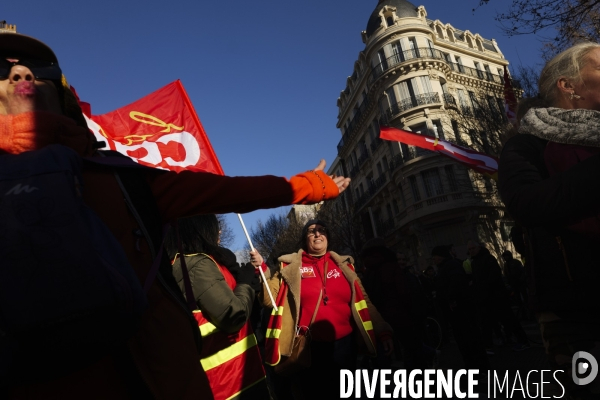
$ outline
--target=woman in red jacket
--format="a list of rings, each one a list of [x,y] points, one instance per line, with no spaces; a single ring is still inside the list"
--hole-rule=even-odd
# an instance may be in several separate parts
[[[274,366],[274,386],[279,398],[288,398],[292,390],[306,399],[319,398],[338,398],[340,385],[340,369],[356,369],[357,346],[363,347],[371,356],[376,354],[376,340],[381,340],[385,352],[389,355],[393,350],[392,329],[382,318],[370,301],[354,269],[352,257],[342,256],[328,249],[330,232],[323,220],[310,220],[305,224],[300,237],[301,248],[298,252],[279,257],[280,265],[267,283],[276,301],[278,311],[273,310],[269,323],[265,343],[265,363]],[[289,376],[281,370],[292,351],[296,330],[309,336],[311,343],[311,364],[309,368]],[[268,297],[262,294],[264,304],[268,307],[273,306]]]

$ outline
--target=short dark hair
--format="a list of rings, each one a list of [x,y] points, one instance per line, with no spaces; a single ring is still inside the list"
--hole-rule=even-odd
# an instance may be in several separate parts
[[[209,252],[211,248],[218,247],[219,231],[219,223],[215,214],[206,214],[177,219],[177,230],[173,226],[170,230],[165,241],[165,246],[170,258],[173,258],[175,254],[179,252],[179,246],[177,238],[177,232],[178,230],[181,243],[181,250],[186,254]]]

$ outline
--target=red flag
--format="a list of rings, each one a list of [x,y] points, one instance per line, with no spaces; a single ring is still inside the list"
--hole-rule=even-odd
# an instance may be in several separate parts
[[[513,125],[516,124],[516,110],[517,102],[511,80],[508,73],[506,66],[504,66],[504,90],[505,112],[508,119]]]
[[[106,142],[108,147],[128,156],[140,164],[148,166],[176,171],[193,170],[208,172],[223,175],[223,171],[209,140],[181,82],[177,80],[133,103],[106,114],[86,118],[88,125],[98,140]]]
[[[498,159],[489,155],[433,137],[414,133],[399,129],[390,127],[381,126],[380,131],[380,139],[395,141],[437,152],[451,158],[476,171],[487,175],[496,180],[498,165]]]

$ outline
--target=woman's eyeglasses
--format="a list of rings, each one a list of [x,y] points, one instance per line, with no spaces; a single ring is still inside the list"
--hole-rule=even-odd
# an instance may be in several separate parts
[[[316,235],[317,232],[322,235],[326,235],[327,233],[327,231],[325,227],[316,227],[318,228],[314,228],[308,229],[307,234],[307,236],[312,236]]]
[[[2,56],[0,59],[0,79],[7,79],[13,66],[20,65],[27,67],[37,79],[44,80],[61,80],[62,76],[62,72],[59,66],[54,62],[31,59],[24,59],[21,57],[6,57]]]

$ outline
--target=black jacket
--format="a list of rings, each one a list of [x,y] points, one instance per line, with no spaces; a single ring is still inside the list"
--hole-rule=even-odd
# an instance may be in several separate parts
[[[599,310],[600,304],[600,291],[598,287],[600,280],[600,235],[585,235],[569,228],[575,223],[596,216],[600,211],[600,155],[592,156],[563,171],[550,176],[546,167],[544,153],[548,141],[527,134],[520,134],[510,139],[502,151],[499,164],[499,193],[511,216],[525,228],[525,241],[528,246],[525,260],[530,272],[529,280],[530,298],[535,311],[555,311],[581,309]]]
[[[481,247],[477,255],[473,257],[471,261],[473,288],[477,300],[483,302],[491,302],[497,300],[504,300],[507,294],[502,277],[502,273],[497,260],[486,248]]]

